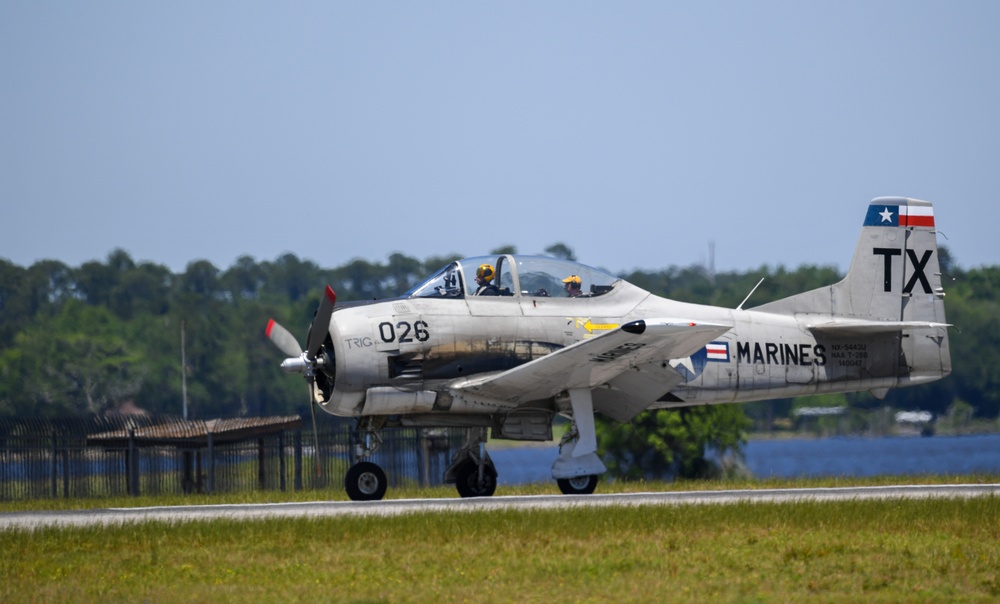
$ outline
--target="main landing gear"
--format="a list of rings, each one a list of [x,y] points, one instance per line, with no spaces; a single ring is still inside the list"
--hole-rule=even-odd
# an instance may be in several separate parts
[[[568,393],[572,410],[573,427],[562,439],[560,445],[560,453],[552,467],[552,475],[556,480],[561,492],[568,495],[582,495],[591,494],[595,491],[600,475],[608,471],[596,453],[597,446],[591,392],[587,389],[570,389]]]
[[[464,444],[454,456],[451,464],[444,474],[445,483],[453,483],[461,497],[484,497],[491,496],[495,493],[497,482],[497,471],[485,448],[487,428],[468,428]],[[378,433],[382,426],[369,417],[358,423],[358,441],[355,445],[355,457],[361,460],[350,467],[345,478],[345,490],[352,501],[373,501],[383,499],[387,489],[387,478],[385,472],[375,463],[367,461],[382,443]]]
[[[597,475],[589,475],[566,479],[557,479],[557,484],[561,492],[568,495],[583,495],[592,494],[595,490],[599,480]]]
[[[587,495],[595,491],[599,478],[607,469],[596,454],[596,439],[590,390],[569,390],[572,411],[573,425],[560,444],[560,454],[553,464],[552,473],[562,493],[569,495]],[[489,497],[496,492],[498,471],[486,450],[487,427],[467,428],[464,443],[453,457],[452,462],[444,474],[444,482],[454,484],[460,497]],[[368,460],[381,444],[380,431],[385,425],[385,419],[366,417],[359,422],[354,454],[359,461],[350,468],[345,477],[345,490],[353,501],[367,501],[382,500],[387,490],[387,475],[378,465]]]
[[[497,481],[497,470],[485,449],[486,437],[486,428],[468,428],[465,441],[462,447],[453,457],[452,464],[445,473],[445,483],[454,483],[459,494],[462,498],[491,496],[495,493]]]

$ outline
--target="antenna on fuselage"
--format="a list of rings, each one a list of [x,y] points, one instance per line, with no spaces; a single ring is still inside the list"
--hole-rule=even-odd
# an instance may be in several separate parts
[[[714,288],[715,285],[716,278],[715,263],[715,240],[709,240],[709,256],[707,270],[710,283]]]
[[[736,310],[742,310],[743,306],[756,290],[764,280],[766,277],[762,277],[740,304],[736,308]]]

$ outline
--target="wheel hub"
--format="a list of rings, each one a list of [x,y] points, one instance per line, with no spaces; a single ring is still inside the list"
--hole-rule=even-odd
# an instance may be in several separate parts
[[[370,472],[363,472],[359,477],[357,482],[359,490],[366,495],[372,495],[379,489],[379,478]]]

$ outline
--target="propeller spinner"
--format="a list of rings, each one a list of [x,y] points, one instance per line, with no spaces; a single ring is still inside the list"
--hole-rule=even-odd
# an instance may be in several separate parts
[[[270,318],[265,331],[266,336],[288,357],[282,362],[281,366],[284,371],[302,373],[311,382],[315,373],[315,369],[323,363],[323,358],[316,356],[320,349],[326,336],[336,300],[336,295],[333,289],[327,285],[321,302],[308,333],[306,349],[302,350],[296,338],[285,328],[274,320]]]

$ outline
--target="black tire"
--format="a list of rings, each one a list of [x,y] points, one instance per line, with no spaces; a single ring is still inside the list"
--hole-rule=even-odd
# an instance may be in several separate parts
[[[588,475],[567,479],[557,479],[557,483],[562,493],[569,495],[584,495],[591,494],[595,491],[598,481],[598,475]]]
[[[495,467],[491,464],[486,465],[483,474],[483,483],[480,484],[478,478],[478,465],[470,460],[464,463],[456,472],[456,488],[460,496],[464,498],[471,497],[486,497],[491,496],[495,493],[497,480],[497,473]]]
[[[345,489],[350,499],[356,501],[374,501],[383,499],[387,489],[387,479],[385,473],[378,465],[367,461],[354,464],[348,471],[345,478]]]

